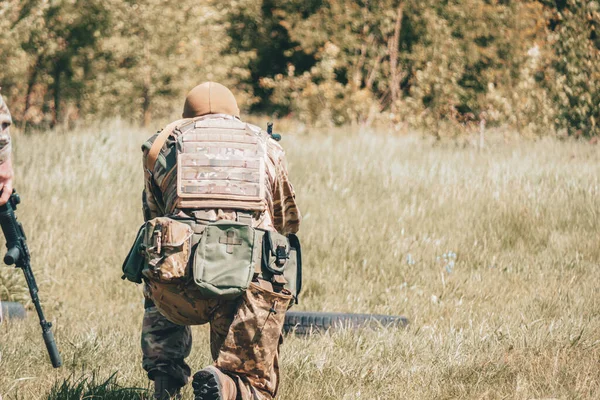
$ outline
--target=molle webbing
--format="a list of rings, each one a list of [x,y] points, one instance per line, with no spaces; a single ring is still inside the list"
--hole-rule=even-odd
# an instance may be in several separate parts
[[[195,127],[181,135],[178,143],[177,172],[177,181],[178,208],[195,209],[209,209],[213,208],[264,211],[266,207],[265,195],[266,185],[266,141],[259,135],[248,129],[246,124],[236,120],[200,120],[195,122]]]

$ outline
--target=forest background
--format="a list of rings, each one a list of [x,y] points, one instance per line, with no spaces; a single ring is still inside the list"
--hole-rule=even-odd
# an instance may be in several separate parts
[[[0,4],[0,85],[13,113],[16,124],[22,128],[74,127],[79,122],[118,116],[147,126],[155,119],[170,116],[181,107],[181,99],[190,88],[207,79],[220,82],[234,89],[244,112],[296,120],[305,128],[352,124],[362,126],[377,124],[391,125],[396,131],[423,130],[442,137],[480,128],[482,121],[489,126],[501,126],[525,135],[592,136],[600,135],[600,7],[597,1],[559,0],[453,0],[382,0],[378,1],[322,0],[240,0],[228,2],[185,0],[174,2],[159,0],[3,0]]]

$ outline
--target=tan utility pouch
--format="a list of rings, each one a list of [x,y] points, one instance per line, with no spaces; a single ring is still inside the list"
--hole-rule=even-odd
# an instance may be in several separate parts
[[[146,263],[145,267],[142,273],[149,279],[162,282],[174,282],[183,281],[189,278],[188,266],[191,253],[193,229],[189,225],[167,217],[159,217],[146,222],[143,246]]]
[[[249,286],[254,274],[256,262],[260,264],[260,246],[257,246],[257,235],[255,229],[248,225],[238,222],[225,220],[207,224],[195,252],[193,266],[193,274],[194,280],[201,294],[207,298],[234,299],[244,293]]]

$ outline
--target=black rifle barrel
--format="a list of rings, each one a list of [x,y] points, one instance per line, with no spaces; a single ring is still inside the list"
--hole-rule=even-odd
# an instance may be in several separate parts
[[[8,250],[4,259],[5,264],[10,265],[14,265],[18,268],[22,269],[28,286],[31,298],[37,312],[42,330],[43,338],[51,361],[54,368],[58,368],[63,364],[51,330],[52,324],[45,319],[38,295],[38,289],[30,262],[30,254],[27,246],[26,237],[22,225],[18,222],[14,212],[20,202],[20,198],[16,192],[13,192],[8,203],[0,207],[0,226],[4,234],[7,243],[6,244]]]

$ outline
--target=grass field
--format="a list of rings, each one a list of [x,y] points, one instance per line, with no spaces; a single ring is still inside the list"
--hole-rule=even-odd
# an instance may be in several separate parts
[[[482,152],[471,146],[434,143],[418,137],[389,137],[379,134],[285,136],[292,178],[304,216],[301,232],[304,254],[304,292],[297,310],[364,312],[406,315],[412,323],[406,330],[345,331],[308,338],[288,337],[283,347],[281,399],[600,399],[600,177],[599,148],[585,143],[548,141],[531,142],[491,140]],[[17,212],[28,234],[46,315],[54,322],[56,338],[64,360],[63,369],[51,369],[34,313],[25,321],[0,325],[0,395],[6,399],[47,399],[53,385],[94,377],[99,384],[113,375],[121,387],[147,388],[149,384],[141,367],[139,339],[143,309],[141,287],[120,280],[120,267],[142,218],[140,200],[142,181],[140,144],[148,134],[113,121],[77,133],[19,136],[15,139],[17,187],[24,201]],[[191,365],[197,370],[209,363],[208,327],[196,327]],[[2,296],[22,297],[9,269],[2,266]],[[114,390],[112,398],[135,398]]]

